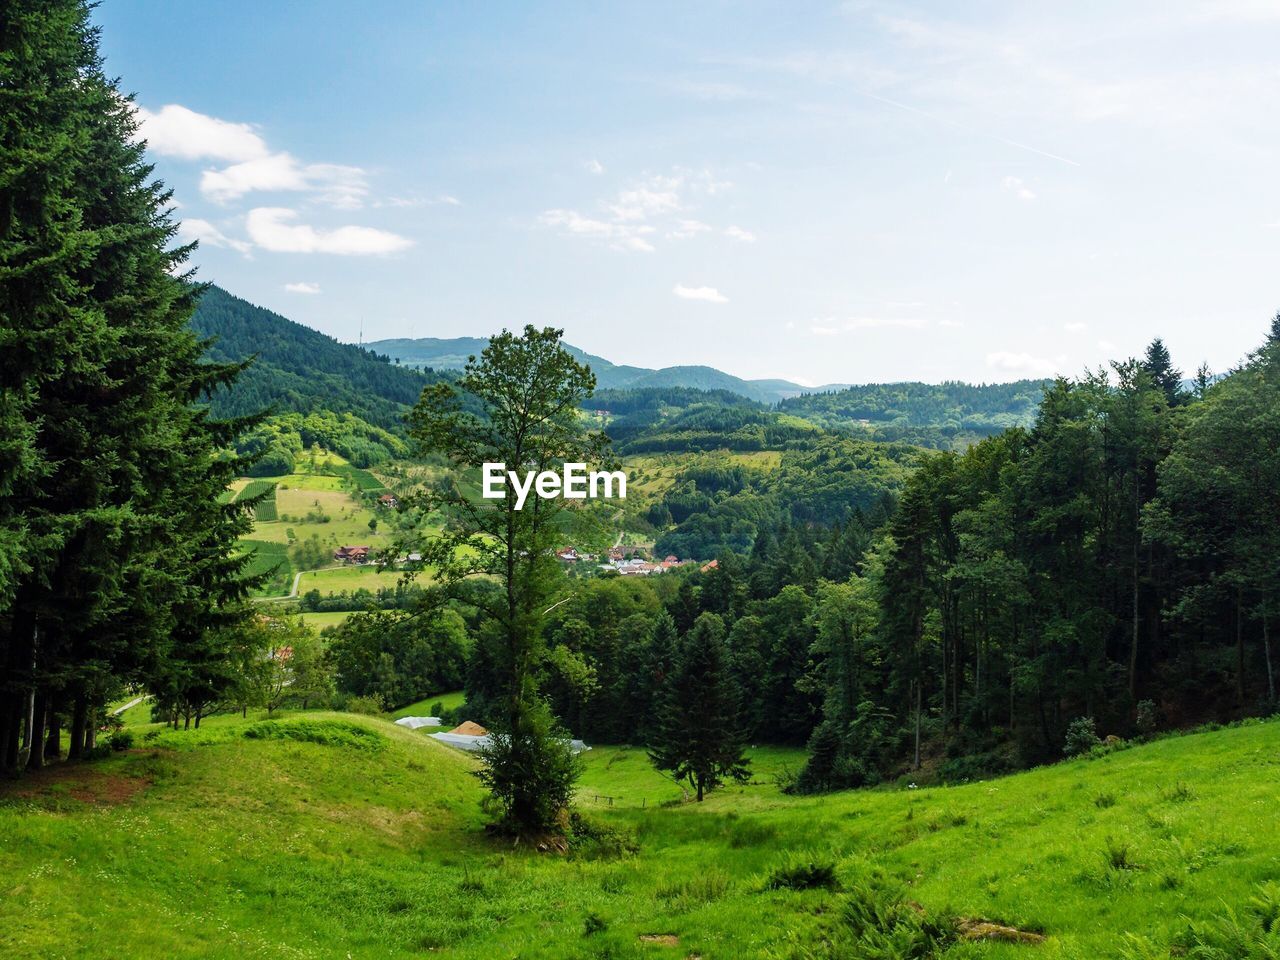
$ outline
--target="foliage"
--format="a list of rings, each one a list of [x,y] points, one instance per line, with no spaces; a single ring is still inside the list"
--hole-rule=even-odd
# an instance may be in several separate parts
[[[489,597],[490,628],[479,636],[480,655],[491,668],[493,746],[486,754],[482,777],[501,807],[503,826],[521,833],[564,828],[560,820],[571,796],[575,765],[565,750],[538,686],[548,655],[541,620],[565,581],[554,554],[567,525],[589,516],[586,510],[569,511],[569,500],[536,498],[519,510],[509,484],[502,500],[482,500],[451,481],[427,495],[425,508],[445,511],[450,523],[422,546],[423,561],[435,567],[444,592],[466,591],[466,581],[478,575],[495,578],[501,591]],[[491,462],[540,473],[573,461],[593,466],[603,462],[607,438],[583,429],[576,407],[595,387],[594,377],[561,347],[561,331],[528,327],[519,336],[506,331],[492,338],[480,357],[470,360],[456,386],[441,382],[425,389],[410,418],[411,434],[424,452],[442,454],[463,472]],[[478,414],[464,407],[462,391],[480,405]]]
[[[700,803],[706,794],[728,779],[742,781],[749,777],[748,763],[743,754],[740,693],[730,668],[723,623],[716,614],[704,613],[674,648],[670,670],[658,690],[655,707],[657,725],[651,740],[649,755],[656,768],[670,773],[678,781],[687,781]]]
[[[1101,744],[1101,740],[1096,731],[1096,724],[1093,717],[1081,717],[1072,721],[1067,727],[1063,751],[1066,756],[1071,757],[1089,753],[1093,748]]]

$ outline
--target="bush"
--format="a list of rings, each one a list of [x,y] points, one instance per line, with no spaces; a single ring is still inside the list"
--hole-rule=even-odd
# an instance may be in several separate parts
[[[385,748],[386,740],[382,735],[359,724],[335,720],[317,720],[305,718],[286,720],[263,721],[246,728],[243,735],[249,739],[289,740],[315,743],[327,746],[354,747],[366,750],[377,751]]]
[[[1068,726],[1065,739],[1064,752],[1066,756],[1071,757],[1081,756],[1090,752],[1102,742],[1097,733],[1095,721],[1092,717],[1081,717],[1071,722]]]
[[[622,831],[590,819],[576,809],[569,812],[569,826],[566,837],[570,851],[576,856],[591,859],[622,856],[637,852],[638,845],[633,837]]]
[[[374,694],[373,695],[352,697],[346,701],[345,708],[347,712],[365,715],[378,716],[386,713],[386,705],[381,696]]]
[[[117,752],[122,752],[132,748],[134,743],[133,733],[126,729],[122,729],[115,732],[107,741],[112,751]]]
[[[1137,704],[1135,716],[1135,725],[1139,733],[1144,736],[1150,736],[1155,732],[1158,724],[1158,717],[1156,704],[1150,699],[1141,701]]]
[[[951,921],[931,916],[914,904],[908,902],[897,892],[873,880],[864,880],[855,885],[848,896],[842,918],[845,933],[852,941],[847,955],[888,960],[928,960],[941,954],[956,938],[955,924]]]
[[[813,852],[801,852],[789,855],[784,862],[772,871],[766,883],[766,888],[773,889],[809,890],[814,889],[837,889],[839,885],[834,862],[828,858]]]

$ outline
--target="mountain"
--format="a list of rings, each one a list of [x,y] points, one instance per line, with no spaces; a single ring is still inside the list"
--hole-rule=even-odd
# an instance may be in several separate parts
[[[839,389],[846,385],[836,384],[813,388],[780,379],[745,380],[709,366],[696,365],[667,367],[656,369],[616,364],[572,346],[565,346],[577,359],[590,365],[601,389],[634,389],[687,387],[704,390],[725,390],[757,402],[771,404],[809,392]],[[461,369],[469,355],[478,354],[486,344],[486,340],[468,337],[447,339],[433,338],[380,340],[367,344],[368,348],[391,357],[393,361],[407,366],[444,370]]]
[[[488,339],[472,337],[381,340],[362,346],[344,343],[211,285],[201,300],[190,322],[195,332],[211,340],[210,357],[223,362],[257,358],[231,389],[216,396],[212,405],[217,416],[246,415],[265,409],[306,414],[323,410],[353,414],[370,423],[395,432],[403,430],[403,416],[426,384],[450,376],[487,345]],[[834,384],[812,389],[781,379],[744,380],[707,365],[680,365],[654,369],[618,364],[566,344],[571,353],[596,373],[599,391],[613,394],[605,405],[612,409],[620,405],[615,391],[647,391],[665,407],[674,402],[669,391],[698,390],[708,394],[685,398],[675,406],[723,405],[734,396],[773,407],[828,429],[875,428],[878,439],[903,440],[934,447],[941,444],[919,430],[942,431],[947,437],[983,435],[1011,426],[1031,424],[1045,381],[984,385],[958,383]]]
[[[209,358],[223,362],[256,358],[229,391],[220,391],[210,403],[216,416],[246,416],[270,407],[275,412],[311,413],[322,410],[351,413],[372,424],[395,432],[403,429],[403,413],[417,400],[423,387],[441,375],[395,365],[370,349],[341,343],[331,337],[233,295],[213,285],[203,295],[189,323],[196,333],[211,340]]]

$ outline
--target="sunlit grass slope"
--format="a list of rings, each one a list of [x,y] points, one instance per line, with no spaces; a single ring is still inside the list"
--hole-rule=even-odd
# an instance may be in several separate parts
[[[0,787],[0,955],[30,957],[214,957],[689,958],[910,956],[1092,958],[1123,956],[1128,932],[1150,939],[1143,956],[1168,956],[1168,943],[1187,923],[1246,913],[1259,884],[1280,878],[1280,725],[1269,723],[1184,737],[1002,779],[950,788],[857,792],[810,798],[785,797],[767,775],[792,761],[786,752],[758,754],[756,783],[721,790],[702,805],[671,803],[680,791],[644,766],[642,751],[597,750],[587,754],[582,801],[596,821],[634,835],[639,851],[620,855],[590,844],[562,856],[511,848],[485,835],[473,760],[381,719],[309,712],[271,721],[218,718],[199,731],[160,734],[131,752],[95,764],[73,766]],[[871,878],[905,917],[984,918],[1046,936],[1038,946],[952,940],[922,953],[868,952],[850,941],[851,904]],[[778,868],[801,860],[834,867],[834,880],[777,886]]]

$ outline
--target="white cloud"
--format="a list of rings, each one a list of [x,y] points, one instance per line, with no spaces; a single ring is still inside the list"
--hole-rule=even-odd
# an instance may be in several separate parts
[[[1035,376],[1052,376],[1065,366],[1065,357],[1060,357],[1052,359],[1039,357],[1023,352],[998,351],[987,354],[986,361],[988,366],[1005,373]]]
[[[944,328],[961,328],[965,326],[964,322],[960,320],[949,318],[945,318],[938,321],[938,326]]]
[[[724,235],[736,240],[747,243],[754,243],[757,239],[755,234],[745,229],[735,225],[730,225],[723,231]]]
[[[926,322],[923,318],[907,317],[858,316],[849,318],[845,323],[845,329],[889,328],[893,327],[904,328],[920,328],[926,326]]]
[[[159,154],[183,159],[220,161],[229,165],[203,170],[200,181],[201,194],[216,202],[225,203],[239,199],[251,192],[266,191],[304,192],[337,209],[354,209],[363,205],[368,189],[365,171],[355,166],[324,163],[303,163],[287,152],[270,150],[262,137],[248,124],[230,122],[193,111],[180,105],[170,104],[153,113],[142,107],[136,109],[141,136],[148,141],[149,149]]]
[[[144,108],[137,108],[136,113],[140,126],[140,136],[148,141],[149,149],[161,155],[190,159],[212,159],[227,162],[244,162],[265,157],[268,153],[265,141],[247,124],[230,122],[198,113],[180,105],[170,103],[154,113]]]
[[[361,207],[368,190],[364,171],[357,167],[329,164],[302,164],[287,153],[278,153],[239,163],[220,170],[205,170],[200,181],[201,193],[220,203],[238,199],[251,192],[260,191],[308,192],[315,194],[324,202],[338,209],[353,209]]]
[[[669,239],[688,239],[702,233],[708,232],[713,229],[710,225],[694,219],[682,219],[677,222],[676,227],[668,231],[666,235]]]
[[[573,210],[555,209],[545,211],[538,219],[543,225],[562,228],[569,234],[606,241],[613,249],[641,252],[653,252],[654,248],[644,235],[653,233],[655,228],[644,225],[621,224],[587,217]]]
[[[583,167],[590,173],[594,175],[600,175],[604,173],[606,168],[598,159],[592,158],[584,162]]]
[[[186,218],[178,223],[178,238],[185,242],[197,241],[203,245],[207,246],[231,249],[249,256],[252,246],[249,242],[231,237],[207,220],[199,218]]]
[[[1111,341],[1106,339],[1102,339],[1098,341],[1097,345],[1100,350],[1110,355],[1115,354],[1119,351],[1119,347]]]
[[[1087,323],[1075,321],[1064,323],[1063,328],[1066,332],[1073,334],[1080,334],[1084,332],[1088,329]]]
[[[835,317],[815,318],[810,328],[815,335],[830,336],[849,331],[882,328],[900,328],[917,329],[925,327],[928,323],[925,319],[917,317],[854,316],[841,319]]]
[[[409,197],[395,196],[373,201],[370,205],[376,208],[415,208],[427,206],[448,206],[459,207],[463,205],[457,197],[447,194],[441,194],[434,197],[427,197],[413,196]]]
[[[286,283],[283,288],[288,292],[309,295],[315,295],[321,293],[321,289],[318,284],[309,282],[298,282],[294,283]]]
[[[1002,185],[1005,190],[1014,193],[1020,200],[1027,201],[1036,199],[1036,194],[1025,185],[1024,181],[1020,178],[1012,176],[1006,176],[1002,181]]]
[[[679,194],[684,178],[676,177],[655,176],[620,192],[617,197],[607,208],[615,219],[623,221],[645,220],[655,216],[680,210],[683,205]]]
[[[698,205],[697,201],[713,195],[731,186],[728,182],[716,180],[709,171],[698,172],[677,168],[670,174],[650,175],[633,182],[612,197],[598,202],[596,213],[582,213],[575,209],[559,208],[545,210],[539,217],[541,225],[563,229],[568,234],[602,241],[617,250],[650,252],[654,250],[653,238],[661,234],[672,241],[719,229],[689,215]],[[736,233],[726,232],[740,240],[750,235],[743,231]]]
[[[387,231],[361,226],[344,226],[328,229],[293,223],[298,215],[296,211],[285,208],[264,208],[251,209],[246,218],[247,232],[255,244],[264,249],[276,252],[305,253],[326,253],[338,255],[378,255],[402,251],[413,244],[409,239]]]
[[[677,284],[672,291],[678,298],[721,304],[729,302],[727,297],[722,294],[716,288],[707,286],[693,287]]]

